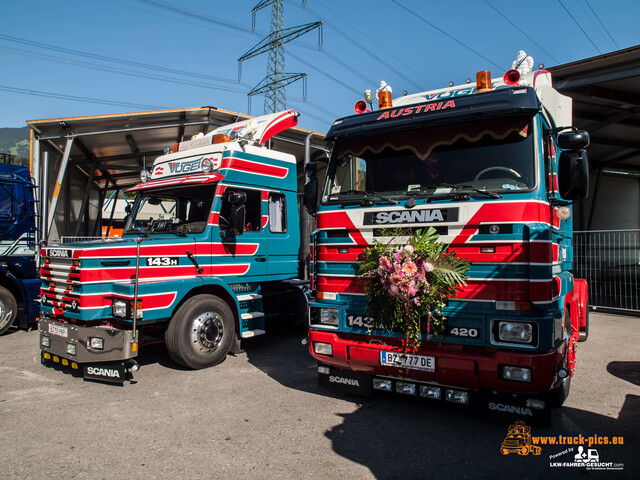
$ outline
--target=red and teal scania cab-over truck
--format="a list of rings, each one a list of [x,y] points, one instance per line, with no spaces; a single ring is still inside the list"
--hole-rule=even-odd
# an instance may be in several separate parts
[[[479,72],[475,83],[400,97],[392,101],[379,94],[382,109],[371,111],[363,100],[356,104],[356,115],[334,121],[325,138],[334,143],[325,182],[318,198],[315,178],[305,186],[306,208],[317,213],[317,229],[312,235],[310,325],[307,348],[317,361],[320,384],[367,395],[375,389],[464,404],[485,405],[488,409],[534,417],[548,414],[550,406],[565,401],[575,366],[576,342],[585,339],[588,331],[587,284],[572,275],[572,202],[586,197],[588,188],[587,133],[572,127],[571,100],[553,88],[549,71],[521,72],[514,69],[492,83],[489,72]],[[424,332],[418,350],[406,351],[401,333],[381,329],[368,308],[365,279],[357,275],[362,252],[376,242],[402,241],[388,232],[436,228],[442,242],[470,263],[468,282],[446,303],[446,331],[440,336]]]
[[[142,171],[142,181],[129,191],[138,193],[120,239],[104,239],[42,247],[40,344],[43,362],[83,372],[85,378],[122,383],[127,372],[137,370],[136,358],[141,344],[164,340],[172,358],[181,365],[191,368],[202,368],[220,363],[229,351],[239,351],[240,339],[264,334],[267,316],[290,314],[304,317],[307,307],[305,294],[294,279],[299,278],[300,227],[298,210],[296,157],[268,147],[268,140],[281,131],[296,125],[298,113],[290,110],[217,128],[206,135],[180,143],[155,161],[150,172]]]

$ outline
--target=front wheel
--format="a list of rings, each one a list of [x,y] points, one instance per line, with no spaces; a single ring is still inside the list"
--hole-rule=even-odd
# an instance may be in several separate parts
[[[194,369],[201,369],[215,365],[223,361],[229,350],[235,333],[233,315],[229,305],[218,297],[211,295],[197,295],[186,301],[178,310],[172,319],[165,334],[167,349],[172,359],[181,365]]]
[[[17,303],[11,292],[5,288],[0,286],[0,335],[9,329],[14,322],[17,314]]]

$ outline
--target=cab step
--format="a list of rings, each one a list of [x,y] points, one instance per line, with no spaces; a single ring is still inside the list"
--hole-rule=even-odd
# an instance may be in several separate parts
[[[247,320],[264,317],[265,316],[264,312],[253,311],[255,312],[251,312],[243,313],[241,315],[241,319],[243,320]]]
[[[264,330],[258,329],[254,329],[256,330],[251,330],[242,332],[241,337],[244,338],[249,338],[265,334],[266,333]]]
[[[263,298],[261,294],[249,293],[251,294],[247,294],[237,295],[236,299],[237,297],[238,302],[247,301],[257,300]]]

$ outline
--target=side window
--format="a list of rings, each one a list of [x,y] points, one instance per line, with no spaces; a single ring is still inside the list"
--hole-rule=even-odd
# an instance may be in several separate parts
[[[286,214],[286,202],[284,194],[269,192],[269,228],[271,232],[278,233],[283,233],[287,231]]]
[[[256,190],[241,189],[230,187],[226,190],[221,209],[220,214],[222,218],[221,221],[221,226],[224,228],[227,224],[226,223],[231,216],[231,210],[232,206],[228,200],[227,192],[234,193],[238,193],[243,192],[246,196],[245,207],[246,211],[245,220],[244,232],[262,231],[262,195],[260,191]]]

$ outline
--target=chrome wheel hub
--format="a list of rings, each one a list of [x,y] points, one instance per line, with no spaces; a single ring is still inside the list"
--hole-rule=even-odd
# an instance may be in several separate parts
[[[210,312],[205,312],[200,315],[193,321],[191,329],[191,338],[193,347],[199,351],[213,351],[218,348],[222,340],[224,333],[224,329],[222,319],[216,313]]]

